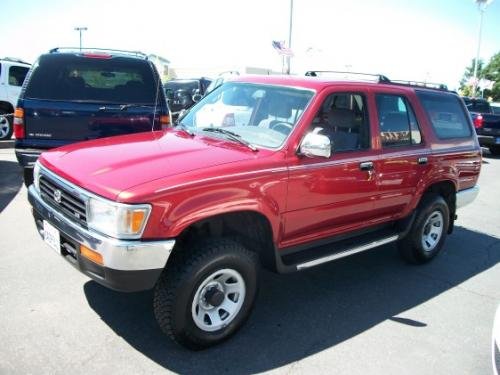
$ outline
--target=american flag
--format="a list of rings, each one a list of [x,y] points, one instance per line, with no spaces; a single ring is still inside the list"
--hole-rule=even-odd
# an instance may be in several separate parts
[[[290,48],[286,47],[285,46],[285,42],[283,41],[272,41],[272,45],[274,49],[275,48],[280,55],[286,56],[290,56],[290,57],[294,56],[294,54],[292,50]]]

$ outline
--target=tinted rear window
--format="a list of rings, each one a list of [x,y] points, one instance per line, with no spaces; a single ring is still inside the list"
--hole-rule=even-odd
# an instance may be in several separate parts
[[[489,103],[485,101],[470,101],[465,104],[470,112],[489,113],[491,112]]]
[[[468,118],[464,110],[459,98],[454,95],[448,94],[442,94],[417,91],[417,94],[425,110],[438,138],[445,139],[470,137],[472,133]]]
[[[91,58],[73,55],[43,55],[36,64],[32,73],[24,96],[28,98],[54,100],[117,103],[129,103],[152,104],[155,100],[155,80],[152,69],[146,61],[121,57],[115,57],[107,59]]]

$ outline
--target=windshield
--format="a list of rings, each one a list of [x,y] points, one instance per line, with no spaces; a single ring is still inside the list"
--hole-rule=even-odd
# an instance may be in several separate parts
[[[230,82],[225,84],[205,97],[197,105],[193,107],[187,115],[181,119],[181,124],[195,132],[201,131],[205,128],[223,128],[234,133],[250,144],[270,148],[277,148],[281,146],[296,124],[313,95],[311,91],[292,88],[254,84]],[[222,133],[209,132],[218,136],[223,136]]]

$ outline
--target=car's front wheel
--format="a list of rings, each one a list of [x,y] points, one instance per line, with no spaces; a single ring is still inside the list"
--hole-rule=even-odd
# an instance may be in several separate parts
[[[226,339],[236,332],[247,318],[254,303],[258,285],[258,262],[256,254],[247,250],[237,242],[229,239],[217,239],[198,243],[188,250],[180,249],[171,256],[175,257],[168,264],[155,289],[154,296],[154,311],[157,322],[165,333],[180,344],[191,349],[200,349],[214,345]]]

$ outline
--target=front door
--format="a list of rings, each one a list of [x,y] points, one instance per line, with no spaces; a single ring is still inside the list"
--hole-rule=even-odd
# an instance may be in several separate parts
[[[289,183],[286,212],[284,214],[284,229],[280,247],[287,247],[325,238],[365,227],[376,222],[373,210],[373,203],[377,193],[374,166],[377,151],[372,150],[366,94],[361,92],[328,92],[323,95],[323,103],[308,130],[328,136],[332,145],[332,154],[330,158],[312,158],[296,155],[289,164]]]

